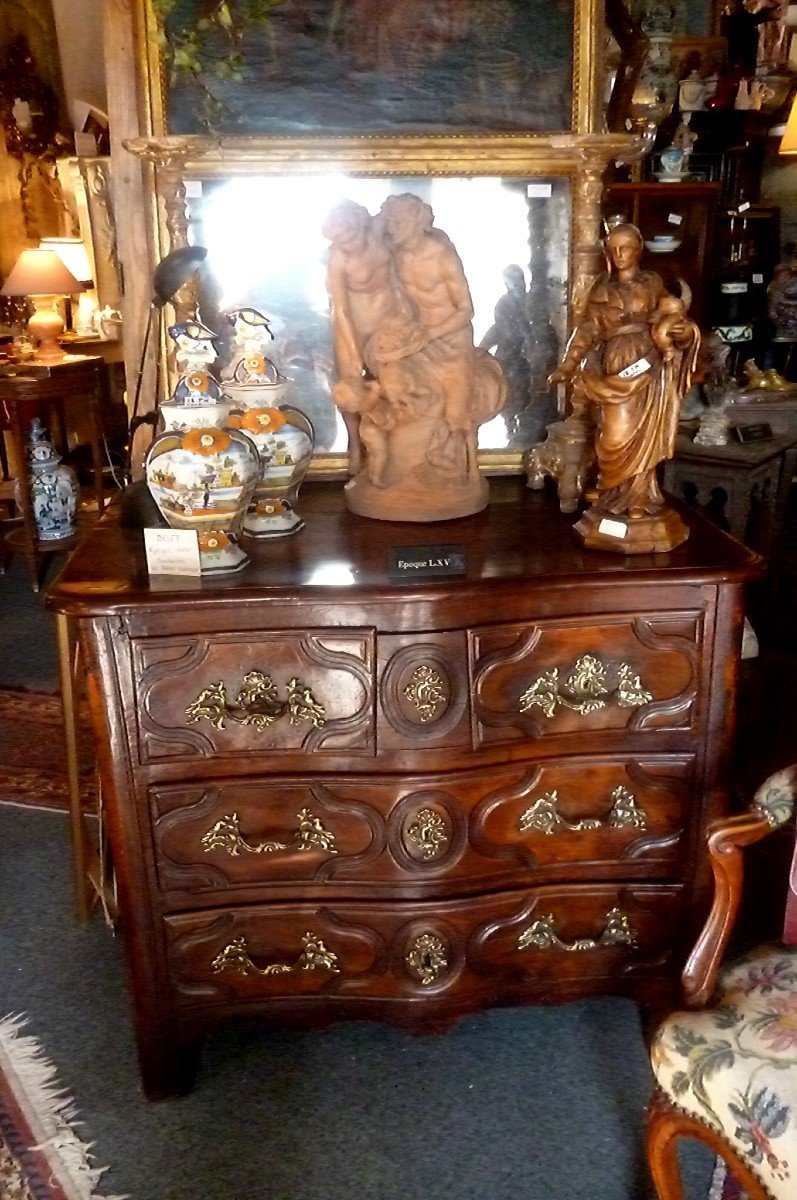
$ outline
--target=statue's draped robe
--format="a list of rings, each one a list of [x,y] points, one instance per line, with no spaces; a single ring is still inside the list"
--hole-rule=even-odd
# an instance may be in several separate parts
[[[688,337],[681,338],[669,361],[657,349],[651,334],[653,315],[661,298],[667,294],[658,274],[638,270],[630,280],[620,281],[608,275],[597,280],[590,291],[584,317],[573,333],[564,361],[579,365],[574,377],[574,401],[591,400],[599,409],[596,449],[599,467],[599,507],[610,513],[640,516],[657,513],[664,503],[655,477],[657,464],[673,455],[682,397],[690,385],[699,346],[699,331],[690,321]]]

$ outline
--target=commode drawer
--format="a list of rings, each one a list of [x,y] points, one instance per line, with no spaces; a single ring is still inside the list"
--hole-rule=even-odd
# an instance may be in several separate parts
[[[447,995],[464,1003],[495,1001],[506,993],[531,999],[553,988],[560,997],[569,991],[623,990],[622,978],[661,958],[672,944],[680,913],[680,892],[675,888],[648,886],[583,888],[565,885],[524,892],[502,892],[478,899],[420,904],[342,902],[322,905],[280,904],[175,915],[164,919],[174,997],[178,1009],[212,1005],[242,1008],[287,1000],[337,997],[351,1002],[365,1016],[369,1002],[385,999],[416,1003],[424,997]]]
[[[320,895],[364,892],[387,895],[399,884],[404,894],[424,897],[566,878],[675,878],[679,874],[692,785],[693,757],[669,755],[638,759],[604,756],[405,778],[375,776],[366,780],[341,776],[268,778],[155,787],[149,790],[158,880],[174,906],[191,903],[193,897],[221,901],[249,888],[276,897],[292,894],[299,885]]]
[[[309,630],[254,633],[246,636],[232,633],[132,640],[132,650],[137,688],[140,762],[194,762],[198,758],[229,759],[232,764],[244,757],[262,757],[271,771],[285,758],[318,762],[333,754],[371,756],[374,752],[373,691],[375,644],[373,630]]]
[[[498,626],[471,631],[470,640],[473,684],[474,742],[477,747],[532,738],[630,731],[671,730],[692,731],[699,720],[704,615],[701,610],[616,617],[596,617],[587,622],[577,618]]]

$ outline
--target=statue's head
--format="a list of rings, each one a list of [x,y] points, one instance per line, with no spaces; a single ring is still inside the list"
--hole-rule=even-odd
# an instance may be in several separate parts
[[[322,222],[321,231],[324,237],[332,242],[343,241],[364,232],[371,220],[371,216],[365,207],[349,199],[344,199],[333,206]]]
[[[503,270],[503,279],[506,286],[509,291],[521,293],[525,293],[526,289],[525,274],[522,267],[517,264],[510,264]]]
[[[622,269],[637,265],[641,257],[643,246],[643,238],[638,228],[630,223],[620,223],[611,229],[605,240],[605,250],[610,266]]]
[[[426,232],[432,228],[434,217],[432,207],[419,197],[411,193],[388,196],[381,206],[380,212],[387,234],[393,242],[400,244],[419,233]]]

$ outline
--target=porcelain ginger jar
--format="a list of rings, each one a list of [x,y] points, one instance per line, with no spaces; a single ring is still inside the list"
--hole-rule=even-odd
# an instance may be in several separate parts
[[[228,368],[229,374],[222,379],[223,392],[229,405],[228,426],[243,430],[256,444],[260,461],[260,472],[256,489],[243,523],[244,533],[256,538],[267,538],[295,533],[304,526],[297,509],[298,490],[310,464],[315,441],[312,423],[302,411],[285,402],[293,383],[266,354],[266,340],[272,338],[268,319],[254,309],[238,309],[227,315],[234,328],[238,355]]]
[[[210,574],[241,569],[250,560],[238,543],[242,522],[261,472],[257,448],[245,432],[226,427],[230,405],[208,367],[215,357],[211,331],[197,320],[170,327],[169,333],[175,343],[177,360],[184,369],[169,400],[160,407],[165,431],[153,442],[146,460],[146,480],[162,516],[172,528],[196,530],[198,538],[201,572]]]
[[[79,486],[77,476],[72,468],[62,463],[61,458],[47,437],[47,433],[39,418],[35,417],[32,421],[27,444],[25,449],[30,475],[30,495],[38,539],[45,541],[57,541],[71,537],[76,532],[76,517],[79,494]],[[15,497],[17,505],[22,509],[20,488],[21,480],[15,486]]]
[[[248,557],[238,544],[241,525],[259,477],[260,465],[257,451],[252,441],[241,431],[201,425],[183,432],[166,431],[153,442],[146,460],[146,477],[149,489],[163,517],[172,528],[197,531],[202,574],[210,574],[241,569],[248,561]]]

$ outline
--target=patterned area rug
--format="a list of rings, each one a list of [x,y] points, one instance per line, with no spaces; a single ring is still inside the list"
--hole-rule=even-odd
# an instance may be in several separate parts
[[[126,1200],[122,1197],[102,1197],[94,1190],[104,1169],[94,1167],[88,1148],[77,1137],[73,1128],[76,1108],[56,1082],[54,1065],[49,1061],[35,1038],[23,1033],[26,1019],[12,1016],[0,1021],[0,1196],[5,1200]]]
[[[65,750],[60,696],[20,691],[0,689],[0,799],[42,807],[66,809],[68,805]],[[94,754],[88,712],[85,705],[79,709],[78,752],[81,776],[81,792],[86,808],[94,808],[96,804],[96,786],[94,768]]]

